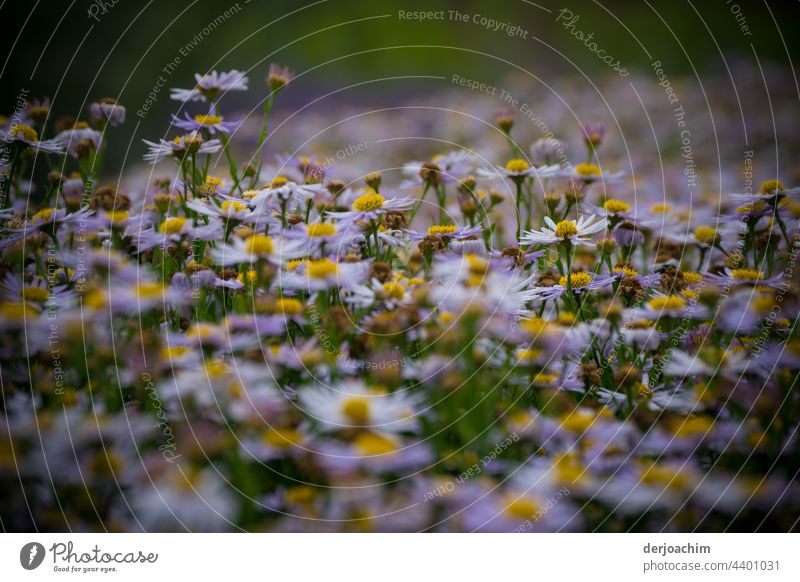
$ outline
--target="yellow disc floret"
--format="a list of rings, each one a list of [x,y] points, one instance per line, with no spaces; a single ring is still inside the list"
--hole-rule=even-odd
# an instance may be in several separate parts
[[[247,210],[247,205],[241,202],[229,200],[223,202],[221,206],[222,210],[228,213],[236,213]]]
[[[781,181],[777,180],[769,180],[762,183],[759,189],[759,193],[763,194],[767,194],[780,193],[785,190],[784,186]]]
[[[284,176],[277,176],[272,179],[270,184],[270,188],[280,188],[284,186],[288,183],[288,178]]]
[[[435,225],[428,228],[427,233],[430,236],[444,236],[452,234],[458,230],[457,226],[451,225]]]
[[[717,241],[719,236],[716,229],[712,227],[704,226],[700,226],[694,229],[694,236],[697,241],[704,244],[710,245],[714,245]]]
[[[516,173],[520,173],[524,172],[528,170],[530,166],[527,162],[521,159],[512,159],[506,164],[506,168],[509,172]]]
[[[579,272],[575,273],[570,274],[569,282],[572,288],[577,288],[584,287],[590,284],[592,280],[591,276],[587,273],[583,272]],[[567,287],[568,279],[567,281],[567,276],[562,276],[559,281],[559,285],[563,287]]]
[[[306,268],[307,269],[307,273],[310,278],[323,279],[336,274],[338,271],[338,264],[326,258],[322,259],[309,261]]]
[[[556,224],[554,235],[559,238],[567,239],[578,234],[578,230],[575,221],[569,220],[563,220]]]
[[[223,120],[222,116],[210,115],[195,115],[194,120],[198,125],[205,126],[209,126],[216,125],[220,124]]]
[[[317,223],[313,224],[308,224],[306,228],[307,236],[314,238],[319,237],[332,236],[336,234],[336,229],[335,225],[331,224],[323,223]]]
[[[30,142],[37,141],[38,139],[38,135],[37,131],[33,128],[27,125],[19,124],[12,128],[10,132],[9,132],[11,136],[23,139]]]
[[[628,212],[631,208],[630,204],[626,202],[616,199],[609,199],[604,203],[603,207],[608,213],[612,214],[616,214]]]
[[[246,252],[255,255],[263,255],[270,254],[273,250],[273,241],[268,235],[254,235],[247,238],[244,242],[244,248]]]
[[[281,313],[287,315],[298,315],[302,313],[303,309],[303,303],[297,299],[284,297],[276,300],[274,308],[276,313]]]
[[[764,274],[758,271],[751,269],[734,269],[729,272],[733,278],[742,281],[759,281],[764,279]]]
[[[364,425],[370,419],[370,404],[368,399],[362,396],[353,396],[346,399],[342,402],[340,410],[349,421],[357,425]]]
[[[159,232],[162,234],[179,234],[184,227],[186,223],[187,219],[184,217],[170,217],[165,220],[159,227]]]
[[[600,169],[597,165],[593,164],[581,163],[583,164],[578,164],[575,168],[575,172],[581,177],[593,177],[600,176],[602,173]]]
[[[398,449],[396,442],[390,438],[386,436],[370,432],[362,432],[353,440],[353,444],[358,451],[364,455],[379,455],[391,453]]]
[[[505,509],[506,514],[515,519],[528,519],[534,517],[540,510],[540,506],[528,497],[521,497],[521,498],[510,500]]]
[[[390,281],[383,284],[382,288],[385,295],[390,298],[400,300],[404,297],[405,289],[403,285],[397,282]]]
[[[652,310],[656,311],[669,310],[667,311],[676,310],[680,310],[686,307],[686,302],[681,297],[674,295],[666,296],[655,297],[649,301],[648,305]]]
[[[384,197],[373,191],[369,191],[355,199],[352,206],[354,210],[361,212],[365,212],[378,210],[382,208],[385,201]]]
[[[34,214],[31,220],[32,223],[37,224],[50,222],[53,218],[55,209],[51,208],[45,208]]]

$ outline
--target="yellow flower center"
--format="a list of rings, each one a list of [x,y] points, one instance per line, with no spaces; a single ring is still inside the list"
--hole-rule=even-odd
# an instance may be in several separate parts
[[[577,235],[578,231],[575,221],[569,220],[563,220],[556,224],[555,236],[559,238],[567,239],[570,237]]]
[[[290,315],[297,315],[303,312],[303,303],[297,299],[291,298],[280,298],[275,301],[275,312]]]
[[[405,292],[405,288],[402,284],[395,282],[388,282],[383,284],[382,288],[386,296],[393,299],[399,300],[403,298]]]
[[[718,235],[716,229],[712,227],[704,226],[700,226],[695,229],[694,233],[695,239],[704,244],[713,245],[717,239]]]
[[[617,268],[613,269],[617,272],[621,272],[625,277],[633,277],[638,276],[639,272],[634,269],[632,269],[627,267],[623,267],[621,268]]]
[[[340,410],[350,422],[356,425],[362,426],[366,424],[370,417],[370,408],[369,401],[364,396],[352,396],[343,401]]]
[[[759,190],[759,193],[764,194],[769,194],[778,193],[782,192],[785,188],[781,181],[777,180],[769,180],[762,183]]]
[[[107,218],[114,224],[118,224],[127,221],[130,217],[129,211],[119,210],[113,210],[106,213]]]
[[[189,352],[190,348],[187,346],[175,346],[173,347],[165,347],[161,348],[160,353],[162,359],[167,360],[171,360],[182,356]]]
[[[668,213],[671,209],[671,205],[664,203],[660,204],[655,204],[650,207],[651,212],[658,214],[663,214]]]
[[[84,300],[84,304],[87,308],[94,309],[99,309],[104,308],[107,304],[108,300],[106,292],[99,289],[95,289],[86,294]]]
[[[25,286],[22,291],[23,299],[27,301],[31,301],[41,303],[46,301],[49,297],[49,293],[47,289],[42,287],[34,286]]]
[[[308,236],[313,238],[318,237],[332,236],[336,234],[336,229],[335,225],[326,223],[318,223],[314,224],[308,224],[306,228],[306,232]]]
[[[223,120],[222,116],[210,115],[198,115],[194,117],[196,123],[202,126],[210,126],[220,124]]]
[[[296,429],[292,428],[270,428],[263,432],[262,439],[264,443],[273,447],[281,449],[288,449],[300,443],[302,439],[302,433]]]
[[[520,173],[524,172],[530,168],[529,164],[525,161],[521,159],[512,159],[506,164],[506,168],[509,172],[516,173]]]
[[[308,262],[307,259],[293,259],[288,261],[286,265],[286,271],[296,271],[299,266],[303,264]]]
[[[33,223],[46,223],[52,220],[55,210],[52,208],[46,208],[34,214],[30,221]]]
[[[536,317],[529,319],[523,320],[520,325],[524,331],[531,335],[535,336],[547,330],[549,323],[545,320],[541,318]]]
[[[760,211],[766,209],[766,204],[762,200],[758,200],[751,204],[747,204],[739,207],[736,209],[736,213],[741,214],[745,214]]]
[[[528,497],[520,497],[522,498],[510,499],[505,509],[505,513],[511,517],[517,519],[528,519],[536,515],[540,511],[540,507],[538,504]]]
[[[27,141],[38,141],[38,134],[36,130],[31,127],[27,125],[18,125],[10,131],[11,136],[15,137],[19,137]]]
[[[691,485],[691,481],[687,475],[680,472],[680,470],[655,464],[644,469],[641,478],[641,482],[647,485],[656,485],[676,490],[684,489]]]
[[[201,322],[194,325],[189,328],[186,333],[186,336],[192,338],[207,338],[211,336],[217,329],[215,326],[210,324]]]
[[[263,255],[270,254],[273,249],[273,241],[268,235],[253,235],[246,239],[244,243],[244,248],[246,252],[255,255]]]
[[[353,201],[353,209],[360,212],[374,211],[382,208],[385,201],[384,197],[373,191],[360,196]]]
[[[763,273],[755,270],[749,269],[735,269],[731,271],[731,276],[737,280],[748,281],[758,281],[763,279],[764,277]]]
[[[702,279],[702,275],[698,273],[694,272],[686,272],[682,272],[684,280],[687,284],[691,285],[697,283]]]
[[[521,361],[532,361],[537,359],[543,354],[543,350],[539,349],[532,349],[524,349],[519,352],[518,359]]]
[[[563,311],[558,314],[557,320],[558,324],[567,326],[575,324],[577,320],[577,316],[573,313],[568,311]]]
[[[699,436],[707,434],[712,428],[714,423],[713,420],[707,417],[697,416],[683,420],[685,421],[676,423],[674,434],[679,437],[684,437]]]
[[[338,271],[338,264],[328,259],[321,259],[310,261],[307,266],[307,273],[310,278],[323,279],[336,274]]]
[[[171,235],[180,233],[184,227],[186,223],[187,219],[184,217],[170,217],[165,220],[159,227],[159,232],[162,234],[169,234]]]
[[[1,304],[0,305],[0,315],[6,320],[21,320],[28,318],[34,317],[39,314],[35,307],[31,304],[19,302],[6,302]]]
[[[533,378],[533,383],[541,385],[546,385],[551,383],[555,381],[558,377],[557,375],[551,373],[545,372],[540,372],[535,374]]]
[[[600,176],[601,172],[600,168],[596,164],[591,164],[581,163],[583,164],[578,164],[575,168],[576,173],[580,176],[587,177]]]
[[[277,176],[272,179],[270,184],[270,188],[279,188],[285,186],[288,182],[288,178],[284,176]]]
[[[208,176],[205,180],[204,185],[200,186],[199,190],[204,193],[212,193],[216,191],[222,184],[222,180],[219,178]]]
[[[604,203],[603,207],[608,213],[615,214],[621,213],[628,212],[631,208],[630,204],[620,200],[614,199],[609,199]]]
[[[561,420],[561,426],[565,429],[573,432],[580,433],[586,432],[594,422],[595,418],[591,413],[579,410],[572,410]]]
[[[353,444],[360,453],[366,456],[379,455],[391,453],[397,451],[398,447],[395,441],[387,436],[369,432],[362,432],[353,440]]]
[[[242,194],[242,198],[246,200],[249,200],[255,197],[260,192],[257,190],[245,190]]]
[[[287,489],[285,495],[285,499],[288,504],[309,504],[315,499],[315,490],[310,486],[302,485],[300,486],[292,487]]]
[[[675,295],[671,295],[669,296],[655,297],[649,301],[648,305],[653,311],[672,310],[682,310],[686,305],[685,301],[681,298]]]
[[[135,292],[138,298],[143,299],[154,299],[163,295],[163,287],[160,283],[154,282],[145,282],[135,286]]]
[[[236,213],[244,211],[248,208],[246,204],[236,201],[232,201],[228,200],[223,202],[221,206],[222,210],[228,213]]]
[[[228,367],[226,363],[222,360],[208,360],[204,367],[206,374],[207,378],[220,378],[226,375],[228,371]]]
[[[575,273],[571,273],[569,277],[572,289],[577,288],[584,287],[590,284],[592,280],[591,276],[587,273],[583,272],[579,272]],[[559,281],[559,285],[563,287],[567,287],[567,276],[562,276]]]
[[[453,225],[435,225],[428,228],[427,233],[430,236],[445,236],[454,233],[459,229]]]

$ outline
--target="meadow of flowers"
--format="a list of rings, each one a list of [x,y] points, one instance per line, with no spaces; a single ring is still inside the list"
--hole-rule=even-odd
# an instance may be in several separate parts
[[[293,88],[291,71],[274,65],[266,82],[256,84],[239,71],[197,75],[192,88],[171,90],[177,110],[163,136],[145,140],[143,162],[127,162],[122,176],[104,173],[104,156],[127,109],[110,98],[91,104],[83,120],[57,124],[47,100],[31,102],[0,126],[4,144],[0,248],[0,511],[5,529],[59,531],[791,531],[800,518],[800,399],[796,387],[800,356],[796,262],[800,241],[800,188],[774,171],[742,181],[740,163],[723,167],[720,181],[734,191],[711,195],[696,189],[696,168],[714,159],[696,140],[709,139],[695,128],[693,150],[678,140],[675,157],[658,160],[621,148],[616,125],[583,122],[571,135],[520,134],[525,112],[507,111],[456,127],[429,121],[443,151],[427,159],[416,154],[416,142],[375,146],[375,140],[413,116],[401,110],[336,130],[350,137],[339,150],[312,152],[282,144],[272,108]],[[245,120],[225,102],[235,92],[253,92],[260,100],[256,114]],[[681,133],[669,108],[650,130]],[[309,119],[291,121],[299,136]]]

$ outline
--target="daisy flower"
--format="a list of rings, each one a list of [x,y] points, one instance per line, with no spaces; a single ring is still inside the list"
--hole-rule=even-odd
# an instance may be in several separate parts
[[[221,73],[214,71],[205,75],[195,74],[196,86],[191,89],[185,89],[175,88],[171,89],[171,99],[184,102],[199,101],[214,101],[220,93],[225,93],[229,91],[242,91],[248,89],[248,80],[244,73],[235,69],[230,71]]]
[[[585,272],[572,272],[569,277],[569,281],[566,275],[561,276],[557,285],[533,287],[526,292],[526,298],[533,300],[546,301],[546,300],[559,298],[571,288],[572,292],[578,294],[585,292],[598,290],[611,286],[615,279],[606,275],[593,274]]]
[[[100,148],[100,144],[102,135],[99,131],[90,128],[86,122],[78,122],[72,129],[64,130],[55,136],[54,141],[58,142],[62,147],[67,150],[72,157],[79,158],[82,154],[83,148],[88,147],[96,152]]]
[[[600,167],[594,164],[583,163],[573,166],[571,165],[563,169],[558,168],[557,177],[588,184],[600,181],[605,182],[613,182],[621,180],[624,176],[624,172],[607,173],[602,171]]]
[[[635,309],[630,311],[630,317],[634,319],[657,319],[663,317],[667,317],[677,319],[703,319],[708,316],[709,312],[705,306],[697,304],[694,300],[687,301],[685,298],[678,295],[668,295],[658,294],[646,302],[644,308]]]
[[[780,180],[769,180],[762,183],[757,193],[733,193],[728,196],[737,203],[753,202],[757,200],[763,200],[769,202],[779,201],[787,197],[795,197],[800,195],[800,187],[796,187],[787,189]]]
[[[303,184],[295,182],[283,176],[277,176],[271,181],[269,186],[251,195],[248,200],[250,205],[254,207],[269,203],[275,209],[285,209],[291,212],[297,212],[305,209],[308,202],[314,199],[316,195],[326,190],[322,184]]]
[[[472,227],[462,227],[447,224],[445,225],[436,225],[429,227],[425,233],[421,233],[409,230],[407,232],[409,240],[416,241],[423,240],[430,237],[442,239],[445,241],[469,239],[480,235],[483,229],[480,225]]]
[[[121,106],[113,99],[108,98],[91,104],[89,108],[90,114],[92,118],[102,123],[108,123],[111,127],[115,127],[125,122],[126,111],[125,107]]]
[[[519,242],[530,245],[541,244],[547,245],[557,243],[569,243],[575,245],[591,244],[590,236],[606,229],[608,223],[606,218],[596,219],[595,214],[588,217],[579,217],[578,222],[567,219],[556,223],[548,215],[543,219],[548,226],[536,231],[525,231]]]
[[[316,385],[305,389],[299,393],[299,402],[305,412],[324,431],[338,431],[348,429],[360,429],[383,433],[415,432],[419,427],[419,410],[421,399],[419,395],[408,392],[384,393],[371,390],[361,380],[345,380],[333,386]]]
[[[733,269],[725,267],[722,274],[705,273],[705,279],[723,288],[728,289],[732,287],[747,286],[761,287],[778,289],[786,287],[783,274],[779,274],[775,276],[767,278],[762,271],[746,268]]]
[[[59,154],[64,152],[62,141],[55,139],[40,141],[38,133],[34,128],[28,125],[19,124],[7,129],[0,129],[0,140],[6,143],[15,143],[20,145],[25,148],[30,148],[47,153]]]
[[[524,160],[520,159],[512,159],[504,166],[497,166],[492,170],[478,169],[477,172],[480,177],[489,178],[524,179],[531,177],[542,179],[550,178],[559,175],[560,165],[556,164],[541,166],[532,166]]]
[[[373,190],[369,188],[364,190],[362,194],[355,198],[352,202],[352,210],[340,212],[326,212],[326,215],[332,218],[348,222],[365,222],[374,221],[388,212],[402,212],[407,210],[413,206],[414,202],[411,198],[393,198],[387,199]]]
[[[179,162],[183,161],[188,155],[195,154],[212,154],[218,152],[222,146],[220,140],[214,139],[206,141],[199,132],[195,130],[181,136],[176,137],[169,141],[160,139],[158,143],[152,142],[147,140],[143,140],[148,147],[149,151],[144,156],[144,160],[155,164],[170,157],[175,159]]]
[[[231,244],[223,244],[211,251],[214,260],[218,265],[226,266],[240,264],[251,264],[262,260],[274,264],[278,264],[288,259],[296,257],[300,252],[297,247],[284,245],[281,241],[275,242],[271,237],[261,234],[254,234],[245,238],[234,237]]]
[[[230,229],[237,224],[246,224],[258,227],[271,221],[272,215],[251,209],[246,202],[232,199],[226,199],[218,206],[211,202],[206,202],[199,200],[192,200],[186,203],[187,208],[191,209],[201,215],[220,220]]]
[[[337,262],[328,258],[321,259],[297,261],[299,262],[287,264],[287,271],[282,271],[276,284],[285,289],[308,292],[323,291],[338,287],[349,288],[363,283],[368,274],[370,261],[350,262]],[[297,252],[296,256],[305,251],[301,246],[291,249]]]
[[[39,232],[44,232],[53,236],[61,225],[69,225],[83,221],[88,221],[88,217],[95,213],[93,209],[84,206],[75,212],[69,213],[65,208],[44,208],[25,220],[20,228],[7,228],[3,230],[8,234],[0,243],[1,249],[15,242],[34,235]],[[0,212],[0,220],[12,218],[14,214],[12,208]]]
[[[185,119],[181,119],[175,115],[172,116],[173,124],[177,127],[185,131],[194,131],[205,130],[212,134],[221,133],[228,134],[236,130],[239,125],[240,121],[224,121],[224,117],[212,113],[208,114],[195,115],[194,117],[190,117],[188,113],[184,112]]]

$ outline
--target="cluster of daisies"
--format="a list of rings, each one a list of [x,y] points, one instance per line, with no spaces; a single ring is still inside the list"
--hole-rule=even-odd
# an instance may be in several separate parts
[[[274,100],[293,79],[287,68],[271,67],[257,137],[242,148],[233,144],[246,122],[224,111],[225,95],[249,88],[241,71],[197,75],[195,88],[172,90],[179,107],[164,138],[146,141],[144,159],[155,174],[132,187],[104,184],[101,167],[111,129],[125,120],[125,108],[111,99],[91,104],[86,121],[51,120],[48,101],[30,102],[24,112],[0,123],[3,150],[0,219],[0,514],[5,528],[46,530],[185,531],[607,531],[796,529],[800,508],[800,399],[795,385],[800,363],[796,261],[800,243],[800,190],[774,179],[706,205],[681,190],[628,196],[630,177],[599,162],[607,130],[597,124],[582,127],[583,153],[550,136],[519,144],[512,115],[504,112],[493,123],[502,146],[480,153],[467,147],[402,165],[402,177],[375,169],[344,179],[314,156],[269,154],[277,148],[269,123]]]

